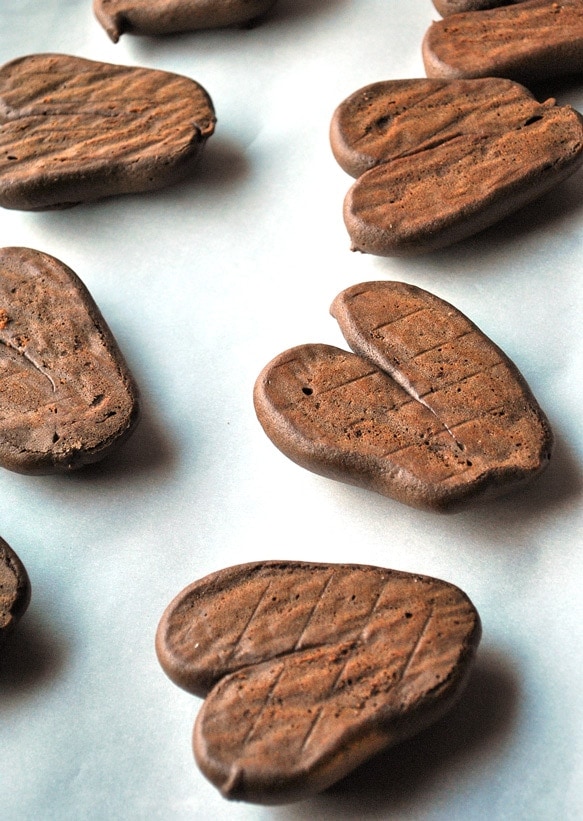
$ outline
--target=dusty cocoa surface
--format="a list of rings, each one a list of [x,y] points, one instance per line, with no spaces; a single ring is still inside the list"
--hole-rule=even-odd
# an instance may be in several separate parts
[[[0,67],[0,205],[11,209],[36,210],[63,207],[112,195],[156,189],[180,179],[191,170],[215,125],[214,109],[206,91],[193,80],[163,71],[114,65],[61,54],[40,54],[21,58]]]
[[[22,562],[17,555],[4,540],[0,538],[0,645],[13,629],[26,610],[30,601],[31,589],[29,578],[26,570]]]
[[[206,698],[197,718],[193,740],[196,759],[204,774],[229,798],[264,803],[278,803],[302,799],[329,786],[376,752],[409,736],[436,719],[454,703],[464,687],[481,633],[479,616],[467,596],[455,586],[432,578],[367,566],[314,564],[270,561],[237,566],[216,572],[185,589],[168,607],[158,627],[156,646],[162,667],[177,684]]]
[[[89,292],[71,269],[51,256],[26,248],[0,248],[0,374],[3,382],[0,397],[0,466],[24,473],[47,473],[70,470],[101,459],[125,440],[135,428],[139,413],[138,390],[116,343]]]
[[[254,20],[264,14],[275,4],[276,0],[94,0],[93,7],[95,15],[114,43],[123,33],[156,34],[168,34],[186,31],[238,25]]]
[[[332,119],[330,133],[332,151],[342,168],[358,178],[347,194],[344,205],[344,218],[354,250],[381,255],[404,255],[425,252],[457,242],[489,226],[551,189],[579,168],[583,161],[583,121],[580,114],[568,106],[557,106],[552,99],[540,104],[526,88],[507,79],[492,78],[473,80],[409,80],[380,82],[360,89],[338,106]]]
[[[331,308],[355,354],[327,345],[303,345],[282,353],[266,366],[256,381],[254,397],[256,414],[268,437],[288,458],[317,473],[371,489],[416,507],[435,510],[453,510],[483,496],[499,495],[533,478],[547,466],[552,448],[552,434],[547,420],[514,363],[463,314],[430,293],[403,283],[382,282],[359,284],[338,295]]]
[[[562,0],[555,2],[548,0],[530,0],[483,11],[470,11],[452,15],[431,25],[423,39],[422,50],[427,77],[451,78],[506,77],[527,84],[569,74],[580,74],[583,70],[583,4],[578,0]]]

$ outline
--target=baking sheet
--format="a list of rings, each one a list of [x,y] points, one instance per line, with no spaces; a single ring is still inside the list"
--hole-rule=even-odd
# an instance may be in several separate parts
[[[0,212],[0,243],[27,246],[55,255],[73,268],[89,288],[117,339],[142,390],[144,418],[132,439],[109,461],[69,477],[27,477],[0,472],[0,532],[27,565],[34,593],[30,608],[3,654],[0,667],[1,817],[5,819],[343,819],[574,819],[583,816],[583,675],[581,667],[582,401],[583,203],[580,172],[536,203],[479,236],[444,251],[409,259],[382,259],[351,253],[340,212],[350,181],[331,156],[327,128],[335,105],[358,88],[376,80],[425,76],[419,51],[423,33],[437,14],[428,0],[282,0],[260,27],[153,38],[125,36],[114,46],[93,17],[89,0],[4,0],[0,6],[0,60],[46,50],[185,73],[205,86],[215,102],[219,124],[193,177],[157,193],[122,197],[53,213]],[[483,617],[483,637],[474,674],[459,707],[419,737],[378,757],[326,793],[294,805],[273,808],[227,803],[195,768],[190,747],[191,728],[201,702],[173,686],[158,666],[153,649],[154,632],[164,607],[186,584],[223,566],[267,558],[368,563],[436,576],[457,584],[469,594]],[[420,512],[373,494],[315,476],[285,459],[265,437],[253,413],[252,383],[265,363],[285,348],[311,341],[345,345],[328,308],[336,293],[352,284],[373,279],[399,279],[429,289],[464,311],[516,361],[550,419],[557,441],[550,468],[534,485],[509,497],[449,517]],[[553,82],[544,92],[583,110],[583,81]]]

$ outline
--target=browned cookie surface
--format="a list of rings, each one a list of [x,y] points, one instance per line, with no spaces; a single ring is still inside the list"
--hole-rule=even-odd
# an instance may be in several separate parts
[[[275,0],[94,0],[93,5],[95,15],[113,41],[117,42],[123,33],[164,34],[242,24],[260,16],[266,12],[275,4]]]
[[[427,76],[448,78],[505,77],[528,83],[583,71],[583,2],[579,0],[529,0],[483,11],[470,11],[450,16],[441,21],[433,23],[426,33],[422,46],[423,56]]]
[[[379,82],[358,90],[337,107],[331,123],[330,136],[333,153],[342,168],[358,179],[347,194],[344,205],[344,219],[355,250],[381,255],[407,255],[443,247],[476,233],[551,189],[583,164],[583,119],[570,106],[557,106],[552,99],[540,104],[524,86],[501,78],[451,81],[424,79]]]
[[[28,574],[23,564],[17,555],[4,540],[0,538],[0,644],[11,631],[27,609],[30,600],[31,590]]]
[[[92,298],[78,277],[65,265],[51,256],[26,248],[0,248],[0,377],[2,381],[0,396],[0,465],[18,472],[43,473],[69,470],[100,459],[129,436],[136,424],[138,416],[138,392],[116,343]]]
[[[325,345],[305,345],[284,352],[269,363],[257,379],[254,395],[256,413],[267,435],[282,452],[297,463],[317,473],[371,489],[416,507],[448,511],[483,495],[495,495],[535,477],[549,462],[552,440],[549,424],[515,365],[473,323],[451,305],[421,289],[397,281],[359,284],[338,295],[331,308],[355,354]]]
[[[160,662],[169,676],[182,687],[206,697],[194,729],[194,753],[201,769],[226,797],[265,803],[297,800],[326,788],[376,752],[411,735],[437,718],[455,702],[465,684],[480,636],[480,618],[466,595],[452,585],[435,579],[368,566],[279,562],[252,563],[222,570],[191,585],[169,605],[158,627],[156,645]]]
[[[41,54],[20,58],[0,68],[0,206],[28,210],[55,208],[112,195],[155,189],[179,179],[191,169],[207,139],[214,132],[215,118],[211,101],[205,90],[193,80],[163,71],[115,65],[60,54]]]
[[[444,17],[451,14],[464,12],[484,10],[506,5],[510,5],[513,3],[525,2],[525,0],[433,0],[434,6],[440,13]]]

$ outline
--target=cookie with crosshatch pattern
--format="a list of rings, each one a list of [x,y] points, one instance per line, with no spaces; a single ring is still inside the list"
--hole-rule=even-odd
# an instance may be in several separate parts
[[[375,753],[416,733],[446,712],[460,696],[468,677],[481,634],[480,618],[469,598],[453,584],[427,577],[372,566],[265,561],[222,569],[188,586],[168,606],[157,629],[156,650],[163,669],[176,684],[205,699],[195,723],[193,742],[196,760],[203,773],[227,798],[269,804],[299,800],[330,786]]]
[[[455,510],[478,499],[498,495],[530,481],[549,464],[553,438],[547,419],[515,364],[469,318],[446,301],[418,287],[402,282],[381,281],[356,284],[338,295],[330,308],[354,354],[334,346],[312,343],[287,350],[267,364],[256,380],[254,394],[255,411],[266,434],[285,455],[305,468],[328,477],[370,489],[415,507],[439,511]]]

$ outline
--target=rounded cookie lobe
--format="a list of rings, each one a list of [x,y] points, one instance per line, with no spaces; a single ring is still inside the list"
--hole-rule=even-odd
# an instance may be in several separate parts
[[[138,390],[112,334],[90,294],[73,271],[54,257],[28,248],[0,248],[0,371],[3,389],[0,395],[0,466],[22,473],[47,473],[67,471],[101,459],[118,446],[133,432],[139,417]]]
[[[380,255],[405,255],[435,250],[471,236],[545,193],[579,168],[583,162],[583,119],[570,106],[557,106],[553,99],[540,104],[526,88],[506,79],[490,78],[458,81],[428,80],[392,81],[370,85],[354,93],[337,108],[331,123],[331,147],[339,164],[357,179],[344,200],[344,220],[355,250]]]
[[[570,74],[580,74],[583,70],[583,5],[580,0],[561,0],[555,3],[548,0],[528,0],[483,11],[470,11],[452,15],[432,24],[425,34],[422,46],[423,59],[427,77],[448,78],[506,77],[527,84]]]
[[[191,79],[159,70],[114,65],[61,54],[40,54],[23,57],[0,67],[0,206],[14,209],[37,210],[63,207],[112,195],[153,190],[178,180],[191,171],[206,141],[213,133],[216,120],[212,103],[206,91]]]
[[[375,166],[436,148],[460,137],[476,135],[499,137],[512,130],[518,130],[555,112],[555,100],[539,103],[529,90],[517,83],[503,78],[470,80],[412,79],[381,81],[364,86],[345,99],[335,110],[330,124],[330,144],[336,160],[347,173],[356,178]]]
[[[196,759],[203,772],[229,798],[264,803],[293,801],[325,789],[376,752],[419,731],[445,712],[462,693],[480,637],[479,615],[465,594],[451,584],[427,577],[361,565],[335,565],[274,561],[248,564],[220,571],[190,586],[169,605],[158,628],[157,651],[164,669],[180,684],[198,692],[211,688],[197,718],[193,740]]]
[[[204,29],[239,25],[250,21],[264,14],[275,4],[276,0],[93,0],[93,7],[95,15],[113,41],[117,43],[122,33],[159,34],[167,34]]]
[[[282,353],[266,366],[256,381],[254,399],[257,416],[268,437],[289,458],[313,472],[372,490],[416,507],[440,511],[454,510],[480,497],[498,495],[531,480],[547,466],[553,444],[549,424],[516,366],[475,325],[451,305],[421,289],[401,283],[382,282],[357,285],[337,297],[331,309],[355,354],[325,345],[303,345]]]
[[[249,22],[263,15],[274,5],[276,0],[94,0],[93,7],[95,15],[114,43],[124,33],[155,34],[169,34],[181,32],[238,25]]]
[[[26,610],[30,601],[31,589],[29,578],[26,570],[22,562],[17,555],[4,540],[0,538],[0,645],[13,629]]]
[[[291,460],[317,474],[375,491],[415,507],[440,510],[461,502],[466,494],[465,486],[452,496],[452,488],[458,474],[465,472],[465,458],[437,418],[422,404],[413,400],[401,386],[367,360],[355,354],[328,345],[310,344],[291,349],[274,358],[257,378],[254,394],[255,412],[268,438]]]
[[[552,433],[547,419],[518,368],[474,323],[452,305],[427,291],[402,282],[381,281],[358,284],[343,291],[334,300],[331,310],[351,348],[393,378],[412,397],[438,418],[465,457],[470,482],[481,476],[480,482],[493,486],[525,481],[539,474],[548,464],[552,448]]]

